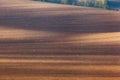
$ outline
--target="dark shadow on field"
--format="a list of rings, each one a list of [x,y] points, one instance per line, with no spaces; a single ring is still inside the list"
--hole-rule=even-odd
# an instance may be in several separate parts
[[[18,12],[14,10],[10,11],[7,11],[7,15],[3,16],[0,16],[0,25],[6,27],[8,26],[12,28],[22,29],[33,30],[47,31],[59,33],[69,33],[73,34],[82,33],[95,33],[116,32],[120,32],[120,25],[119,14],[118,16],[114,14],[107,14],[92,12],[87,12],[89,13],[82,12],[84,10],[80,9],[75,9],[79,12],[77,12],[73,14],[72,13],[70,14],[71,9],[59,9],[61,10],[53,9],[35,9],[31,10],[18,10]],[[34,15],[37,13],[37,16],[33,16],[32,17],[32,13]],[[80,11],[77,10],[81,10],[81,13]],[[66,13],[68,12],[69,14]],[[75,11],[74,9],[73,11]]]

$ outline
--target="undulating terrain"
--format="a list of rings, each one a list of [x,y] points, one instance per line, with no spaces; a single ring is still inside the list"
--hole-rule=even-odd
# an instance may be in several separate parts
[[[120,78],[120,11],[112,11],[100,9],[84,7],[80,7],[67,5],[56,4],[40,2],[28,0],[0,0],[0,80],[119,80]]]

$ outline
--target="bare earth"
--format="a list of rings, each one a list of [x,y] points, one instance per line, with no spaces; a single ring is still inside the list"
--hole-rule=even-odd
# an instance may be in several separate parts
[[[37,2],[28,0],[0,0],[0,80],[119,80],[120,78],[120,11],[111,11],[99,9],[73,6],[67,5],[63,5],[48,3]]]

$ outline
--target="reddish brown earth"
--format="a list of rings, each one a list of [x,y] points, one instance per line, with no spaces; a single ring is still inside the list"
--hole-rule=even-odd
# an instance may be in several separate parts
[[[57,80],[119,80],[120,74],[120,11],[112,11],[99,9],[82,7],[78,7],[67,5],[63,5],[48,3],[37,2],[28,0],[0,0],[0,80]]]

